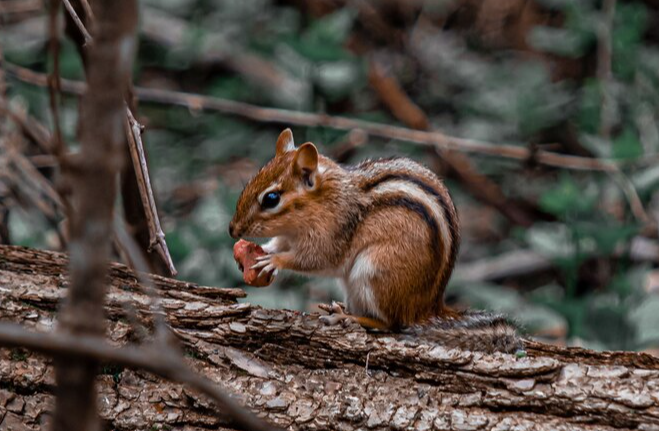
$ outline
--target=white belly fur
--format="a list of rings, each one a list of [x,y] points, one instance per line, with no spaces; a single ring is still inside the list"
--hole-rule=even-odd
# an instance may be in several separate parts
[[[370,283],[377,270],[373,264],[369,257],[368,250],[364,250],[354,259],[351,266],[346,269],[345,274],[340,280],[345,296],[345,303],[350,314],[376,318],[383,320],[382,314],[378,308]]]

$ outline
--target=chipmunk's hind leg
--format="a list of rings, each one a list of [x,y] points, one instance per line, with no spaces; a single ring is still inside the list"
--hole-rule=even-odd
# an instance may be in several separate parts
[[[335,325],[340,324],[344,325],[350,322],[354,322],[367,329],[381,330],[385,330],[389,329],[386,323],[377,319],[369,317],[352,315],[345,311],[343,304],[334,302],[330,305],[321,305],[320,308],[329,313],[328,315],[321,316],[319,320],[328,325]]]

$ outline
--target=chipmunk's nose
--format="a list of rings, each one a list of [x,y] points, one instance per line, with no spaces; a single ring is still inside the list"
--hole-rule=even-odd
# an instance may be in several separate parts
[[[242,236],[242,232],[241,231],[236,225],[233,220],[232,220],[229,225],[229,232],[230,236],[234,239],[238,239]]]

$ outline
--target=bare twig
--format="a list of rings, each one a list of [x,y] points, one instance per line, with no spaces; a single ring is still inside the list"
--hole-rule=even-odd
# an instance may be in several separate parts
[[[10,213],[9,205],[6,202],[10,194],[10,192],[7,187],[0,183],[0,244],[10,244],[10,236],[8,224]],[[0,106],[5,105],[6,95],[6,83],[5,74],[2,65],[4,61],[4,53],[2,45],[0,43]],[[0,154],[5,150],[5,144],[1,136],[6,134],[9,116],[7,111],[0,109]],[[6,157],[0,157],[0,171],[6,171],[8,162]],[[0,173],[0,179],[4,176]]]
[[[471,262],[465,263],[458,266],[455,271],[453,277],[453,282],[458,283],[474,283],[486,281],[499,280],[505,278],[521,277],[549,270],[553,268],[554,264],[551,259],[547,257],[528,249],[519,249]]]
[[[494,144],[482,141],[454,137],[438,132],[415,131],[407,128],[342,117],[273,108],[266,108],[226,99],[168,90],[139,87],[134,87],[135,95],[140,101],[179,106],[194,110],[202,110],[215,111],[238,116],[261,122],[314,127],[325,127],[341,130],[349,130],[360,129],[369,135],[413,143],[418,145],[435,147],[442,150],[451,150],[523,161],[527,161],[532,157],[539,164],[560,168],[577,170],[611,172],[617,168],[617,164],[613,161],[566,155],[540,150],[533,153],[528,149],[520,146],[501,144]],[[11,64],[6,64],[7,71],[16,78],[40,86],[44,85],[44,78],[42,74]],[[84,83],[62,79],[62,89],[73,94],[81,94],[85,87]],[[659,159],[658,155],[646,157],[645,164]]]
[[[424,111],[408,96],[395,76],[387,69],[382,61],[378,60],[377,56],[373,55],[369,60],[369,70],[368,77],[370,86],[374,89],[381,101],[386,106],[393,116],[412,129],[421,130],[430,130],[430,122]]]
[[[40,154],[36,155],[27,157],[30,162],[34,167],[39,168],[46,168],[46,167],[50,168],[57,167],[58,163],[57,159],[53,156],[48,154]]]
[[[623,192],[629,205],[631,211],[635,218],[646,226],[650,227],[655,223],[646,211],[640,198],[633,184],[625,174],[619,170],[608,172],[612,179],[616,182]]]
[[[88,46],[92,41],[92,37],[86,28],[72,5],[71,6],[70,0],[62,0],[69,14],[73,20],[83,36],[84,40],[84,47]]]
[[[264,422],[240,406],[234,399],[223,392],[216,384],[192,371],[189,367],[183,366],[179,360],[173,360],[167,356],[163,356],[160,349],[145,347],[130,347],[116,348],[104,342],[101,338],[85,335],[74,336],[60,333],[38,333],[25,330],[19,325],[8,323],[0,323],[0,345],[7,347],[20,347],[25,348],[49,355],[62,358],[69,358],[73,356],[79,356],[99,362],[111,362],[135,369],[145,370],[166,379],[178,382],[189,386],[212,399],[225,414],[245,429],[257,431],[276,431],[278,428]]]
[[[65,213],[63,200],[50,183],[17,148],[16,144],[12,143],[13,139],[5,139],[3,144],[0,144],[0,152],[5,149],[4,160],[0,169],[4,170],[0,178],[14,193],[18,201],[34,208],[41,213],[57,233],[62,248],[68,241],[64,227],[60,222]]]
[[[7,91],[5,73],[3,69],[4,61],[4,52],[2,44],[0,44],[0,100],[4,105],[6,97],[6,89]],[[0,124],[1,125],[4,127],[4,124]],[[2,121],[4,122],[4,118]]]
[[[38,0],[15,0],[13,1],[4,1],[0,2],[0,14],[22,13],[39,11],[43,8],[42,1]]]
[[[349,132],[342,142],[335,143],[330,155],[333,159],[340,163],[345,163],[353,156],[357,149],[366,145],[368,141],[368,137],[363,131],[356,129]]]
[[[143,146],[141,137],[142,127],[136,120],[128,107],[126,110],[127,119],[126,126],[126,131],[135,173],[137,178],[141,198],[149,228],[150,240],[149,251],[155,248],[163,260],[167,265],[172,276],[176,275],[177,271],[174,265],[165,239],[165,235],[161,228],[151,184]]]
[[[36,143],[37,146],[44,152],[49,154],[52,153],[51,143],[53,139],[48,129],[40,122],[33,117],[29,115],[23,110],[18,110],[10,109],[5,100],[0,100],[0,113],[4,114],[15,123],[25,136]]]
[[[522,277],[550,270],[555,267],[555,262],[549,257],[530,249],[517,249],[470,262],[463,263],[457,266],[453,276],[453,283],[472,283]],[[627,257],[635,262],[659,263],[659,243],[643,236],[639,235],[631,240],[629,250],[620,249],[615,251],[611,256],[615,258]]]
[[[82,5],[88,20],[91,22],[94,22],[95,18],[93,11],[90,5],[88,0],[79,0]]]
[[[602,21],[599,25],[597,55],[597,77],[600,83],[602,100],[599,135],[604,139],[610,140],[614,118],[614,100],[610,90],[613,83],[612,64],[612,39],[616,5],[616,0],[603,0],[602,7]],[[646,212],[639,196],[630,180],[618,169],[610,171],[610,175],[621,188],[627,199],[632,213],[636,219],[647,225],[653,222],[652,218]]]
[[[126,230],[123,218],[118,213],[115,214],[114,227],[115,234],[118,242],[127,253],[130,265],[139,281],[145,288],[151,302],[151,311],[154,317],[155,327],[156,342],[161,342],[160,346],[164,355],[171,354],[176,350],[166,344],[172,344],[169,336],[168,326],[164,318],[164,313],[161,306],[160,298],[151,279],[147,275],[149,269],[148,265],[132,236],[130,236]]]
[[[60,46],[59,39],[60,33],[59,22],[57,18],[60,7],[60,0],[50,0],[49,23],[49,52],[53,60],[53,69],[48,78],[48,85],[50,101],[50,108],[54,126],[53,141],[51,147],[58,158],[62,157],[64,153],[64,143],[61,130],[59,110],[59,95],[61,92],[61,85],[59,71],[59,54]]]
[[[55,221],[56,215],[56,211],[63,215],[64,207],[62,200],[50,183],[29,161],[9,139],[6,147],[6,154],[8,161],[8,168],[16,175],[17,179],[15,185],[25,191],[27,194],[35,197],[33,204],[37,208],[51,221]]]
[[[611,94],[612,74],[611,68],[612,54],[612,36],[616,4],[616,0],[603,0],[602,11],[603,20],[600,24],[598,37],[597,58],[597,76],[600,83],[602,95],[602,102],[600,120],[600,135],[605,139],[609,139],[611,135],[612,123],[614,119],[613,104],[614,102]]]

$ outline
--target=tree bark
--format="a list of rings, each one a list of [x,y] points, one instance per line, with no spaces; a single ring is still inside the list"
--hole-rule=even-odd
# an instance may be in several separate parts
[[[566,349],[528,342],[528,357],[449,350],[394,334],[371,334],[358,327],[325,327],[316,316],[287,310],[266,310],[241,301],[243,290],[215,288],[153,276],[169,323],[186,348],[188,362],[200,372],[230,390],[252,410],[275,425],[297,429],[523,430],[659,430],[659,358],[643,353],[617,352],[596,352],[576,348]],[[140,371],[133,371],[106,364],[98,381],[100,414],[110,429],[234,429],[230,423],[214,414],[212,403],[187,388],[161,380]],[[20,322],[32,330],[51,331],[56,323],[56,309],[68,286],[66,257],[62,254],[0,245],[0,320]],[[0,429],[43,429],[53,408],[54,371],[49,360],[21,349],[0,349]],[[114,263],[110,270],[106,314],[110,321],[107,336],[116,346],[139,342],[145,328],[150,329],[149,297],[128,268]]]

